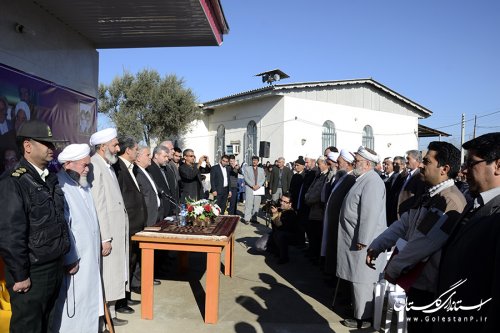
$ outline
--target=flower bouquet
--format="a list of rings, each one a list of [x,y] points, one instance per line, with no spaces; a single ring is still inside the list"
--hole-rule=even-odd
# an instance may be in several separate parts
[[[216,217],[220,215],[221,210],[219,206],[208,200],[204,199],[203,200],[193,201],[189,201],[187,200],[186,204],[187,214],[187,218],[193,225],[198,226],[207,226],[214,221]]]

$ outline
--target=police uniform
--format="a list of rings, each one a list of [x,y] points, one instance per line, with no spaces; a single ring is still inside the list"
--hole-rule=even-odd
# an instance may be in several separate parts
[[[0,181],[0,198],[3,208],[0,218],[0,253],[6,265],[6,281],[11,300],[12,311],[11,332],[45,332],[61,285],[63,270],[62,257],[70,248],[68,229],[64,217],[64,197],[55,174],[49,174],[43,179],[39,171],[23,157],[16,168]],[[30,138],[39,142],[55,142],[49,127],[44,122],[34,120],[23,124],[18,131],[17,137]],[[31,281],[31,288],[26,292],[14,292],[13,287],[15,283],[25,281],[29,277]]]

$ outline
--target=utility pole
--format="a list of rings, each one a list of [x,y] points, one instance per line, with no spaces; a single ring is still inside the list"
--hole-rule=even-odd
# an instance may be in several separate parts
[[[461,162],[462,165],[464,162],[464,150],[462,147],[465,141],[465,115],[463,112],[462,116],[461,125]]]
[[[477,115],[475,115],[474,121],[473,136],[473,140],[476,136],[476,127],[477,119]]]

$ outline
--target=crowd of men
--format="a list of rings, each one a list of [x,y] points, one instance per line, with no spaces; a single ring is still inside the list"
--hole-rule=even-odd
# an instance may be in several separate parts
[[[408,298],[408,332],[446,332],[494,331],[498,321],[495,315],[500,309],[500,292],[496,282],[498,278],[500,241],[500,133],[489,133],[467,142],[463,146],[467,153],[464,164],[460,165],[461,155],[460,150],[447,142],[431,142],[424,157],[418,150],[408,150],[405,156],[386,157],[382,160],[375,151],[361,146],[355,153],[329,146],[318,159],[299,157],[289,169],[283,157],[278,158],[271,168],[266,167],[266,182],[255,182],[252,175],[259,173],[256,169],[258,159],[254,160],[254,169],[244,173],[248,193],[255,193],[255,186],[265,186],[273,200],[280,199],[279,203],[271,203],[272,231],[264,247],[259,240],[257,246],[278,256],[277,264],[289,263],[288,246],[293,245],[301,247],[314,264],[319,265],[326,276],[329,285],[336,288],[336,302],[349,309],[351,317],[341,323],[349,328],[365,328],[373,325],[374,285],[383,278],[402,287]],[[255,204],[253,198],[245,210],[245,219]],[[393,254],[387,262],[387,252]],[[435,313],[435,317],[430,318],[429,313]]]
[[[210,192],[224,210],[230,200],[229,211],[236,213],[236,201],[230,201],[236,187],[238,172],[234,156],[223,156],[217,165],[211,166],[207,156],[201,156],[197,162],[193,149],[180,150],[170,141],[162,142],[151,152],[149,147],[139,145],[133,138],[119,135],[113,127],[92,134],[89,144],[68,144],[57,157],[61,167],[57,173],[48,171],[48,167],[54,158],[56,144],[65,144],[53,137],[50,127],[42,121],[32,120],[21,125],[16,134],[21,156],[20,161],[5,172],[0,182],[0,198],[7,209],[0,219],[0,256],[5,263],[5,275],[12,311],[10,332],[97,332],[106,329],[103,317],[106,303],[114,326],[126,325],[129,321],[118,317],[118,313],[129,314],[135,312],[131,306],[141,303],[131,297],[131,292],[141,293],[140,253],[137,243],[130,240],[131,236],[165,218],[179,213],[180,206],[188,200],[194,201],[208,197]],[[167,257],[159,253],[158,275],[165,274]],[[155,278],[155,285],[162,283]]]
[[[290,169],[282,156],[272,165],[260,166],[258,157],[254,156],[251,164],[240,168],[234,156],[223,155],[216,165],[211,165],[208,157],[203,155],[197,160],[193,149],[179,149],[170,141],[163,141],[152,151],[132,138],[118,135],[116,129],[110,128],[93,133],[88,144],[69,144],[56,156],[62,168],[55,174],[46,169],[54,157],[56,141],[48,125],[35,119],[21,124],[16,134],[21,158],[0,180],[0,199],[4,204],[4,211],[0,218],[0,256],[5,263],[6,281],[12,307],[11,332],[54,332],[101,331],[105,329],[103,317],[106,303],[115,326],[128,324],[116,314],[128,314],[139,301],[132,299],[131,292],[140,293],[140,251],[131,236],[165,217],[178,214],[182,203],[212,196],[226,214],[237,215],[238,179],[244,179],[245,193],[244,224],[257,223],[264,198],[269,198],[264,207],[270,215],[272,230],[266,245],[267,250],[277,255],[279,264],[290,263],[289,246],[296,246],[328,275],[340,294],[339,300],[352,308],[351,317],[342,322],[346,327],[363,328],[370,326],[373,314],[373,287],[382,277],[405,288],[412,307],[425,307],[452,301],[445,295],[453,288],[454,305],[438,308],[440,317],[471,317],[471,307],[477,320],[428,322],[423,311],[409,308],[408,315],[419,319],[409,323],[409,331],[494,331],[499,319],[494,314],[499,310],[500,230],[500,133],[486,134],[463,144],[468,156],[460,168],[460,150],[447,142],[431,142],[424,157],[416,150],[408,150],[405,155],[382,159],[371,149],[361,146],[355,153],[329,146],[318,159],[299,157]],[[386,251],[396,247],[388,263]],[[161,276],[164,266],[156,264],[160,269],[154,276]],[[163,264],[169,258],[159,258]]]

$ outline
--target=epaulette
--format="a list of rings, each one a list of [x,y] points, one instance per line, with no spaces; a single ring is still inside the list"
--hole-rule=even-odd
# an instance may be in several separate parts
[[[28,171],[27,170],[27,169],[23,167],[19,167],[13,171],[11,175],[13,177],[19,177]]]

